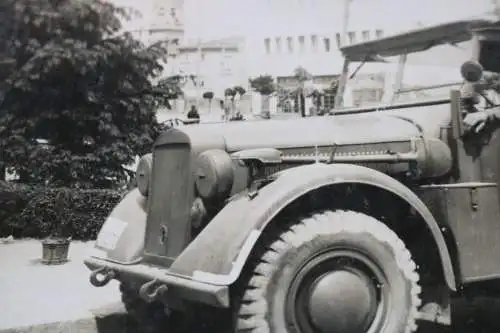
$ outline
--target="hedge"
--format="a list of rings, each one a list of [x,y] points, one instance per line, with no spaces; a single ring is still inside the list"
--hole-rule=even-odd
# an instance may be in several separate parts
[[[112,209],[123,196],[123,192],[112,190],[82,190],[74,189],[37,187],[0,182],[0,238],[12,235],[16,238],[44,238],[52,236],[57,237],[71,237],[78,240],[88,240],[95,239],[101,226]]]

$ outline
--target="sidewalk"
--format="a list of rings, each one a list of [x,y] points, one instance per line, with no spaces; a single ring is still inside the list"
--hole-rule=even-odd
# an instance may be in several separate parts
[[[117,282],[113,281],[105,287],[95,288],[89,284],[89,271],[83,264],[83,259],[87,250],[92,244],[91,242],[72,242],[69,251],[69,262],[63,265],[49,266],[40,263],[42,252],[40,240],[16,240],[11,243],[5,244],[0,244],[0,332],[17,332],[28,333],[43,332],[47,333],[56,332],[84,332],[89,333],[98,332],[103,333],[121,331],[115,325],[124,325],[123,307],[121,305]],[[115,323],[106,322],[106,316]],[[104,326],[114,326],[105,331]]]

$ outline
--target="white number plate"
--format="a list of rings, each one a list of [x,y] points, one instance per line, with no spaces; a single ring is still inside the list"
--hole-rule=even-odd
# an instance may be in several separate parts
[[[99,233],[97,240],[96,245],[103,248],[107,250],[114,250],[122,234],[126,230],[127,223],[119,219],[113,217],[109,217],[104,224],[103,227]]]

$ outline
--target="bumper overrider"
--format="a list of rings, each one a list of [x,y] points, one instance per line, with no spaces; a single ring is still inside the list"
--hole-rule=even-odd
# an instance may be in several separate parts
[[[146,204],[144,198],[137,189],[127,194],[113,210],[101,228],[95,244],[84,261],[85,265],[91,270],[90,279],[91,284],[97,287],[105,286],[112,280],[132,282],[139,288],[139,293],[142,298],[149,302],[157,300],[177,299],[202,303],[216,307],[229,307],[229,287],[214,285],[209,283],[198,281],[190,276],[183,276],[170,272],[168,268],[154,265],[143,261],[144,243],[144,235],[146,227]]]

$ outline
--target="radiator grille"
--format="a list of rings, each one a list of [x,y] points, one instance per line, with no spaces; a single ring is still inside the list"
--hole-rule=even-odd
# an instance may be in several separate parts
[[[188,230],[189,216],[192,200],[193,191],[190,168],[190,145],[186,143],[173,143],[156,147],[153,153],[153,168],[151,182],[151,189],[149,197],[148,210],[145,245],[145,257],[168,258],[175,258],[182,250],[185,245],[186,238],[189,237]]]

